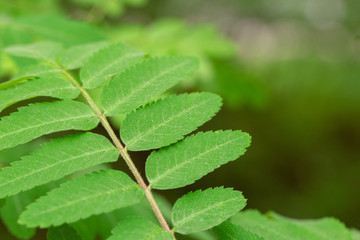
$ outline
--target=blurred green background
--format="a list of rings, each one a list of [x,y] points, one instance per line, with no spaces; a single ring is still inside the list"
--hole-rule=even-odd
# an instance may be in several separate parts
[[[243,191],[248,200],[248,208],[255,208],[264,211],[273,210],[283,215],[296,218],[316,218],[326,216],[333,216],[342,220],[347,226],[360,228],[360,13],[360,0],[306,0],[300,1],[278,0],[111,0],[32,0],[0,0],[0,20],[1,48],[14,44],[27,43],[43,40],[59,41],[65,46],[103,40],[122,41],[152,55],[194,55],[200,59],[201,65],[196,77],[185,82],[175,88],[173,92],[208,91],[219,93],[224,98],[224,106],[220,113],[199,130],[240,129],[249,133],[253,138],[252,145],[245,156],[220,168],[194,184],[183,189],[161,192],[171,202],[190,190],[225,185]],[[11,58],[4,53],[1,58],[1,81],[6,81],[21,67],[33,64],[29,59]],[[18,148],[0,152],[0,165],[5,166],[31,150],[38,142]],[[66,32],[72,39],[63,36],[58,26],[69,24],[67,18],[91,23],[83,32],[78,32],[79,23],[73,24],[73,32]],[[143,170],[146,152],[133,154],[136,163]],[[4,116],[26,102],[5,110]],[[114,119],[113,124],[118,126],[121,119]],[[44,31],[45,27],[52,28],[53,32]],[[121,162],[115,166],[126,169]]]

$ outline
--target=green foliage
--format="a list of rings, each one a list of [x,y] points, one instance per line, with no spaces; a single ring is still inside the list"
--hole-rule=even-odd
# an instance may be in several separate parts
[[[123,172],[112,170],[107,170],[84,176],[63,184],[58,188],[51,191],[45,196],[41,197],[35,202],[28,206],[27,210],[20,216],[19,222],[29,227],[34,227],[38,226],[43,228],[51,226],[58,226],[64,223],[71,223],[83,218],[93,215],[111,211],[115,209],[128,206],[139,202],[144,197],[144,191]]]
[[[174,225],[174,231],[185,234],[208,229],[219,224],[245,207],[246,201],[241,192],[233,190],[229,188],[216,188],[203,191],[198,190],[198,191],[189,193],[175,202],[172,212],[172,221]]]
[[[103,34],[97,29],[93,26],[85,22],[83,22],[67,19],[58,15],[33,15],[31,16],[25,16],[18,19],[13,23],[14,26],[22,31],[27,31],[35,35],[40,38],[61,43],[65,46],[71,46],[105,40]]]
[[[257,234],[265,239],[272,240],[280,240],[284,239],[291,240],[330,240],[334,239],[352,240],[350,232],[340,221],[332,218],[325,218],[318,220],[297,220],[285,218],[271,212],[268,216],[261,215],[258,211],[250,210],[238,214],[230,218],[232,222],[249,231]]]
[[[246,230],[239,226],[234,224],[229,221],[227,221],[220,224],[221,225],[214,227],[212,231],[217,235],[218,240],[240,240],[238,239],[245,240],[265,240],[257,235]]]
[[[68,70],[79,68],[83,66],[87,59],[93,55],[94,53],[107,46],[108,44],[107,42],[101,41],[103,42],[98,42],[85,44],[81,45],[77,45],[69,48],[61,55],[60,60],[61,65],[66,69],[70,69]]]
[[[40,96],[47,96],[62,99],[72,99],[76,98],[79,94],[80,90],[76,88],[71,84],[62,78],[41,77],[37,78],[29,79],[21,83],[15,85],[0,92],[0,111],[6,107],[20,101]]]
[[[23,68],[15,75],[14,76],[11,81],[5,82],[1,84],[5,84],[9,85],[8,83],[14,81],[15,85],[19,79],[38,77],[58,78],[62,76],[61,73],[63,72],[59,69],[56,69],[51,66],[47,65],[32,65]],[[0,89],[4,89],[5,87],[1,88]]]
[[[53,181],[80,170],[86,169],[99,164],[107,162],[113,162],[117,160],[119,153],[107,139],[100,135],[89,133],[70,135],[62,139],[55,139],[49,143],[43,144],[42,148],[35,151],[30,155],[23,157],[21,161],[13,162],[11,167],[1,168],[0,175],[0,198],[16,194],[21,191],[27,190],[39,185]]]
[[[221,99],[216,95],[208,93],[194,93],[192,94],[183,94],[178,96],[174,95],[146,106],[128,114],[122,125],[120,134],[123,141],[128,149],[134,151],[154,149],[169,145],[183,138],[183,136],[193,131],[199,126],[210,119],[219,109],[221,105]]]
[[[99,120],[89,107],[82,103],[68,100],[65,100],[48,103],[36,103],[29,106],[20,108],[18,112],[13,113],[9,116],[3,117],[0,123],[0,149],[3,149],[13,147],[19,144],[25,143],[45,134],[72,129],[81,130],[89,130],[96,127],[99,121]]]
[[[21,45],[17,45],[11,46],[5,49],[4,51],[16,56],[31,58],[38,60],[49,62],[53,62],[59,55],[62,50],[61,44],[53,42],[41,42],[37,43]]]
[[[95,88],[107,82],[114,74],[119,73],[138,62],[145,54],[133,48],[123,44],[118,43],[110,46],[99,51],[95,53],[89,58],[81,69],[80,74],[80,78],[85,88]]]
[[[113,235],[107,240],[165,240],[172,240],[173,238],[171,233],[167,231],[162,230],[161,227],[144,218],[140,217],[135,217],[131,218],[128,218],[120,222],[118,226],[112,230]]]
[[[75,230],[68,225],[63,225],[59,227],[53,227],[48,230],[47,236],[47,240],[82,240],[82,239]]]
[[[124,114],[128,113],[172,87],[180,81],[188,78],[193,75],[198,66],[196,59],[188,57],[162,57],[160,58],[153,58],[142,62],[120,74],[114,78],[105,86],[102,98],[102,103],[106,115],[109,116]],[[118,89],[122,89],[122,91],[118,91]]]
[[[223,131],[199,133],[186,138],[186,139],[174,145],[161,149],[157,152],[153,152],[147,160],[146,167],[146,174],[152,188],[161,189],[169,189],[182,187],[190,184],[217,168],[221,165],[234,160],[245,153],[245,149],[250,145],[250,136],[240,131],[231,131]]]

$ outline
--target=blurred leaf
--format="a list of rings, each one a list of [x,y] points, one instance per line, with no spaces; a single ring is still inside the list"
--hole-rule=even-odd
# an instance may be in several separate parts
[[[64,69],[69,69],[69,70],[82,67],[84,64],[92,55],[108,45],[108,43],[103,41],[104,42],[98,42],[79,45],[74,46],[67,49],[62,55],[60,59],[60,63],[66,68]]]
[[[60,16],[56,15],[34,15],[32,16],[26,16],[19,18],[16,22],[16,26],[23,28],[38,35],[39,36],[47,40],[58,42],[63,44],[66,46],[70,46],[105,40],[103,34],[96,28],[94,26],[87,23],[64,18]]]
[[[62,49],[61,45],[57,43],[53,42],[37,42],[39,43],[35,43],[23,45],[13,45],[8,47],[4,49],[4,51],[12,55],[17,56],[31,58],[48,62],[52,62],[56,60],[60,53]]]
[[[47,240],[82,240],[82,239],[74,229],[68,225],[67,226],[66,224],[59,227],[53,227],[48,230],[47,236]]]

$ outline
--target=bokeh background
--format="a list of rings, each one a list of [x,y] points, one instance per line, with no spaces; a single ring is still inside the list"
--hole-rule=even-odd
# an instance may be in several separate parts
[[[173,92],[209,91],[220,94],[224,100],[223,108],[216,117],[199,130],[240,129],[251,134],[253,138],[252,145],[243,157],[220,168],[194,184],[183,189],[161,192],[171,203],[183,194],[191,190],[216,186],[231,186],[242,191],[248,200],[247,208],[255,208],[264,212],[270,210],[295,218],[313,218],[333,216],[342,220],[347,226],[360,228],[360,19],[360,0],[306,0],[300,1],[278,0],[123,0],[10,0],[0,0],[0,49],[13,44],[28,43],[41,40],[62,40],[66,46],[66,40],[39,32],[38,36],[17,30],[10,22],[20,19],[32,19],[32,23],[50,22],[68,18],[88,22],[94,25],[106,40],[125,42],[152,55],[171,55],[176,54],[197,56],[201,62],[200,70],[195,77],[176,86]],[[30,59],[12,58],[2,53],[0,75],[2,81],[6,81],[21,67],[32,64]],[[0,166],[5,166],[35,148],[44,139],[12,149],[0,152]],[[144,160],[148,152],[132,154],[143,172]],[[21,105],[28,104],[31,100],[8,109],[1,115],[6,115]],[[113,119],[113,124],[118,127],[121,123],[120,119]],[[114,167],[127,169],[119,162]],[[80,33],[84,39],[95,37]],[[6,233],[2,225],[0,231]]]

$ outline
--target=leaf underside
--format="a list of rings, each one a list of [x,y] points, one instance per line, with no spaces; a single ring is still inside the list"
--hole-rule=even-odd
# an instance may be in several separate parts
[[[19,144],[25,143],[43,135],[55,132],[73,129],[74,130],[89,130],[95,128],[99,121],[99,119],[88,106],[82,103],[69,100],[64,100],[62,101],[30,104],[29,106],[19,108],[18,112],[13,113],[9,116],[3,117],[0,122],[0,150],[3,149],[13,147]]]
[[[240,131],[236,131],[226,130],[228,131],[205,132],[201,132],[186,138],[175,144],[151,153],[146,162],[146,175],[152,188],[159,189],[170,189],[182,187],[190,184],[222,165],[234,160],[245,153],[246,149],[250,144],[250,136],[246,133]]]
[[[128,113],[142,105],[148,102],[153,98],[159,95],[175,85],[180,81],[188,78],[193,75],[198,66],[196,59],[189,57],[163,57],[159,58],[153,58],[146,60],[123,72],[113,78],[104,88],[101,100],[103,107],[105,111],[105,115],[110,116],[119,115]]]
[[[142,217],[131,217],[119,222],[118,226],[113,229],[112,232],[113,235],[109,238],[107,240],[173,240],[172,234],[168,231],[164,231],[161,227],[146,219]]]
[[[209,189],[202,191],[191,192],[177,200],[174,205],[172,212],[172,220],[175,232],[187,234],[208,229],[221,223],[245,207],[246,201],[241,192],[232,190],[233,189],[218,187],[220,188]]]
[[[118,43],[102,49],[94,54],[87,60],[83,66],[80,71],[80,78],[85,88],[95,88],[105,83],[115,74],[119,73],[133,65],[143,58],[144,55],[145,54],[137,50],[124,44]]]
[[[195,93],[189,94],[174,95],[150,104],[127,115],[122,124],[120,134],[122,139],[125,144],[127,149],[134,151],[154,149],[169,145],[183,138],[183,136],[193,131],[214,116],[216,112],[220,109],[221,103],[221,98],[214,94],[208,93]]]
[[[35,151],[30,155],[23,157],[21,161],[17,161],[12,163],[11,167],[2,168],[0,172],[0,198],[16,194],[21,191],[27,190],[45,183],[59,179],[72,173],[92,167],[102,163],[113,162],[117,160],[119,153],[113,145],[103,136],[91,133],[80,133],[82,134],[66,136],[65,138],[55,139],[48,143],[43,144],[42,148]]]
[[[58,226],[67,223],[71,223],[90,216],[111,211],[120,208],[132,205],[138,203],[144,197],[144,191],[123,172],[112,170],[98,172],[78,178],[63,184],[58,188],[51,191],[45,196],[41,197],[35,202],[29,205],[20,217],[19,222],[29,227],[34,227],[38,226],[44,228],[51,226]]]

